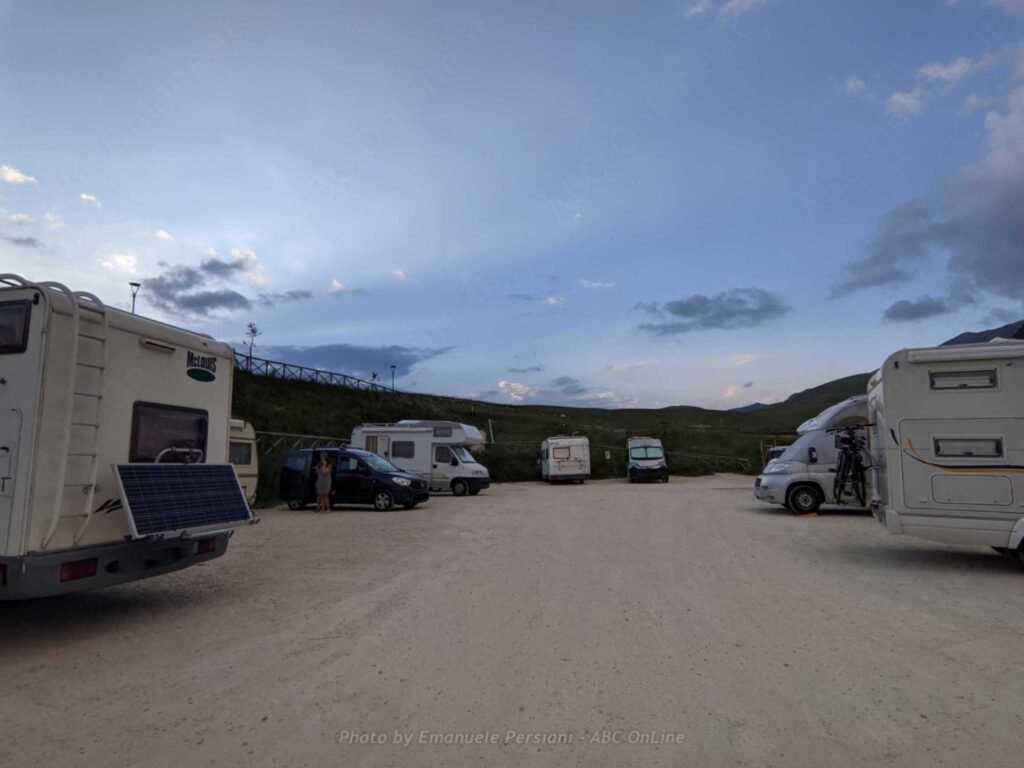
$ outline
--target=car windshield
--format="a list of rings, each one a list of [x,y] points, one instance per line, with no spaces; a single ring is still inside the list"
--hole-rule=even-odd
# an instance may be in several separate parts
[[[777,458],[782,461],[806,461],[807,457],[807,448],[814,444],[820,435],[820,430],[804,433]]]
[[[376,454],[368,452],[359,452],[356,456],[373,469],[384,472],[401,472],[402,470],[387,460]]]
[[[664,456],[662,446],[639,446],[630,449],[630,458],[636,460],[643,460],[660,459]]]
[[[466,448],[462,446],[453,446],[452,450],[459,459],[464,463],[477,463],[471,452]]]

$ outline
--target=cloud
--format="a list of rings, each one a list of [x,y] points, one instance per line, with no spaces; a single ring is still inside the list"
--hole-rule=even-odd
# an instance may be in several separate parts
[[[580,287],[587,289],[603,289],[615,287],[616,283],[612,282],[606,282],[592,281],[584,279],[578,280]]]
[[[38,182],[35,178],[24,173],[13,166],[5,165],[0,165],[0,179],[11,184],[34,184]]]
[[[312,291],[306,290],[290,290],[282,293],[260,293],[257,298],[257,303],[264,308],[270,308],[280,304],[312,299],[313,295]]]
[[[885,310],[883,317],[887,322],[904,322],[925,319],[954,312],[957,308],[955,304],[948,299],[926,295],[916,300],[899,300]]]
[[[586,392],[586,388],[582,386],[578,379],[567,376],[562,376],[554,379],[549,383],[549,387],[565,394],[574,395],[580,395]]]
[[[161,228],[154,233],[154,237],[166,241],[174,241],[174,237],[166,230]]]
[[[32,223],[34,220],[31,215],[22,213],[20,214],[12,214],[8,217],[10,222],[16,225],[24,225]]]
[[[1024,318],[1024,309],[1014,310],[1000,307],[991,309],[980,322],[987,325],[1002,325],[1014,322]]]
[[[729,385],[723,393],[722,397],[729,400],[734,399],[738,396],[740,389],[737,385]]]
[[[555,306],[560,305],[566,303],[567,299],[565,297],[555,296],[548,296],[543,299],[543,303],[549,306]]]
[[[751,11],[761,8],[775,1],[776,0],[727,0],[721,7],[718,13],[718,20],[731,20]]]
[[[519,293],[507,294],[507,298],[517,301],[542,303],[549,306],[558,306],[567,302],[566,297],[556,296],[540,296],[531,294]]]
[[[95,195],[87,193],[81,193],[79,197],[84,202],[91,205],[94,205],[98,208],[102,206],[102,204]]]
[[[407,275],[405,271],[401,269],[396,268],[391,271],[392,276],[398,280],[403,281],[407,279]]]
[[[993,104],[992,100],[972,93],[967,96],[962,103],[960,110],[961,114],[965,115],[969,115],[979,110],[988,108]]]
[[[852,97],[859,96],[865,94],[867,87],[865,81],[858,76],[851,74],[846,79],[843,84],[842,89],[845,94]]]
[[[532,399],[538,395],[540,390],[536,387],[517,382],[502,380],[497,382],[497,388],[500,393],[505,395],[515,401],[520,402],[525,400]]]
[[[640,329],[661,335],[672,335],[712,329],[729,329],[758,326],[789,313],[790,309],[777,295],[760,288],[739,288],[721,292],[712,296],[696,294],[686,298],[668,302],[660,306],[643,305],[644,310],[656,314],[662,318],[662,322],[642,324]]]
[[[116,253],[111,255],[108,259],[101,262],[102,267],[109,269],[114,269],[133,274],[137,272],[138,260],[136,255],[128,253]]]
[[[52,230],[62,229],[65,226],[59,215],[53,212],[47,212],[43,214],[46,221],[48,228]]]
[[[750,382],[746,382],[742,384],[742,388],[751,388],[755,385],[754,384],[751,380]]]
[[[929,63],[918,68],[916,73],[918,77],[926,81],[936,81],[950,85],[955,85],[972,76],[982,69],[994,63],[994,58],[990,55],[984,55],[976,61],[964,56],[960,56],[945,64],[938,62]]]
[[[921,87],[917,87],[910,91],[895,92],[887,99],[886,110],[892,116],[904,119],[922,114],[928,105],[929,94],[927,90]]]
[[[346,374],[368,379],[375,372],[383,376],[385,371],[390,372],[390,365],[396,365],[396,376],[406,376],[416,364],[438,357],[454,347],[430,348],[415,348],[395,345],[373,346],[363,346],[337,343],[317,346],[263,346],[262,356],[275,360],[318,369]]]
[[[912,269],[936,254],[946,255],[945,266],[951,290],[946,302],[958,307],[971,301],[978,292],[1017,301],[1024,295],[1024,167],[1024,87],[1011,93],[1005,113],[990,112],[986,119],[986,143],[980,159],[950,178],[932,200],[908,202],[884,215],[864,257],[848,265],[849,277],[833,290],[833,296],[848,291],[912,280]],[[915,311],[901,304],[897,314]]]
[[[15,246],[35,248],[40,248],[44,245],[41,241],[34,237],[17,237],[3,236],[3,240],[10,243]]]
[[[241,277],[255,287],[262,287],[269,282],[268,278],[254,251],[250,249],[236,248],[231,251],[232,259],[229,261],[220,259],[215,255],[208,255],[199,266],[202,270],[212,275],[225,279],[229,279],[235,276]]]
[[[689,5],[684,9],[683,14],[686,19],[705,14],[712,10],[714,6],[713,0],[699,0]]]
[[[336,279],[332,279],[332,283],[329,292],[336,295],[366,295],[366,291],[363,289],[355,289],[347,287]]]
[[[519,382],[504,380],[497,382],[497,389],[491,393],[485,393],[485,397],[492,394],[497,397],[503,396],[517,403],[526,401],[576,407],[626,407],[636,404],[631,400],[624,400],[610,390],[595,390],[584,386],[575,378],[568,376],[561,376],[551,381],[546,389]]]
[[[518,374],[538,373],[543,371],[544,367],[540,365],[534,365],[520,368],[511,367],[507,369],[507,373]]]
[[[616,375],[631,374],[643,369],[655,366],[656,362],[649,360],[611,364],[605,367],[602,372]]]
[[[727,363],[731,366],[740,366],[750,364],[758,359],[757,355],[747,353],[745,354],[736,355],[727,359]]]
[[[1024,0],[986,0],[986,4],[988,5],[1000,7],[1008,13],[1018,15],[1024,14]]]

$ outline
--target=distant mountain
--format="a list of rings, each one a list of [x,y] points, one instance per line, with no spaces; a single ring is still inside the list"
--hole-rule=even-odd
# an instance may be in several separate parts
[[[988,342],[996,338],[1024,339],[1024,319],[993,329],[976,332],[965,332],[943,343],[942,346],[982,343]]]
[[[754,413],[768,407],[768,405],[760,402],[756,402],[745,406],[729,409],[729,412],[736,413]]]

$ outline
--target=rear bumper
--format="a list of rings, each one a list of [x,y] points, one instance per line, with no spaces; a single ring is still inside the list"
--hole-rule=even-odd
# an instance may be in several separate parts
[[[132,541],[18,557],[0,557],[0,568],[5,572],[0,578],[0,600],[16,600],[59,595],[111,586],[179,570],[219,557],[226,552],[231,530],[193,538],[150,541]],[[61,582],[62,565],[77,562],[95,560],[95,575]],[[198,553],[199,543],[210,539],[214,541],[211,552]]]
[[[589,473],[576,473],[574,474],[550,474],[544,478],[550,483],[567,482],[571,482],[589,479],[590,477]]]
[[[667,478],[669,474],[668,466],[655,468],[631,468],[629,471],[629,476],[634,479],[639,481],[646,480],[651,480]]]

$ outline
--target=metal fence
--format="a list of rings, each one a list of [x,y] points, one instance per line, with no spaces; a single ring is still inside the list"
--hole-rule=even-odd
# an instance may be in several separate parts
[[[391,391],[391,388],[379,383],[369,381],[353,376],[277,361],[273,361],[249,355],[235,350],[234,355],[235,368],[259,376],[306,381],[367,391]]]
[[[308,448],[316,449],[323,448],[335,448],[347,446],[349,442],[346,438],[299,434],[262,431],[256,431],[256,442],[260,455],[266,455],[279,450],[296,450]]]

